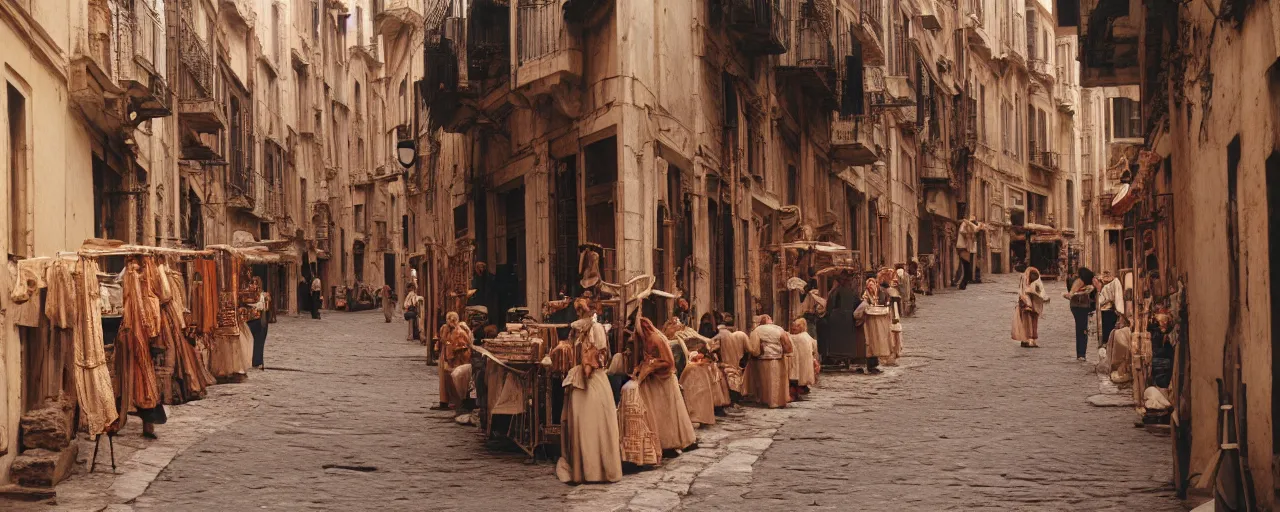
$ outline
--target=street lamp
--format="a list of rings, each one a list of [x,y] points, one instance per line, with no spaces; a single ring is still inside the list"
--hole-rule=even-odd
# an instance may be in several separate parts
[[[412,140],[403,140],[398,142],[396,151],[398,160],[401,166],[407,170],[415,164],[417,159],[416,148],[416,143]]]

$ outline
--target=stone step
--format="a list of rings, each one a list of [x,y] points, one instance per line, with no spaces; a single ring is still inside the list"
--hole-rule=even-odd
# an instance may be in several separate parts
[[[20,421],[24,449],[42,449],[56,452],[62,450],[71,444],[75,432],[74,417],[74,403],[64,398],[59,400],[48,402],[44,407],[30,411],[23,415]]]
[[[56,498],[56,494],[53,488],[42,488],[26,487],[19,485],[5,485],[0,487],[0,502],[6,501],[37,502],[52,500]]]
[[[33,449],[24,451],[13,460],[10,470],[12,480],[16,481],[20,486],[52,489],[54,485],[68,477],[75,466],[78,449],[78,444],[73,443],[61,451],[53,451],[42,449]]]

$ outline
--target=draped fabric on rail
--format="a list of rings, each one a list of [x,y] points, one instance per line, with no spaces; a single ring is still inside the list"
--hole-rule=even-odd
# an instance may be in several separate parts
[[[75,385],[83,419],[91,436],[103,433],[118,417],[114,401],[114,393],[104,348],[101,313],[99,305],[100,291],[97,275],[98,267],[94,259],[82,258],[76,266],[75,287],[76,307],[78,314],[74,338],[74,369]]]
[[[150,352],[150,339],[159,334],[160,328],[159,302],[149,277],[155,275],[154,269],[146,268],[153,265],[149,260],[132,260],[125,271],[123,284],[124,316],[115,345],[115,356],[120,399],[119,418],[116,429],[123,428],[128,412],[133,409],[153,409],[160,403],[157,381]]]

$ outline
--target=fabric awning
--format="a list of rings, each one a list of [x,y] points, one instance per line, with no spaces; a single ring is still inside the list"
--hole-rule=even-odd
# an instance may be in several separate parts
[[[1124,215],[1137,201],[1138,195],[1130,184],[1124,184],[1121,188],[1114,196],[1107,210],[1113,215]]]

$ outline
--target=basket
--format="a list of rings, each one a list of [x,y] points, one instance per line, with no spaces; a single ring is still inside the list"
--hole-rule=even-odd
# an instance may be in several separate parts
[[[506,332],[500,334],[495,338],[484,340],[484,348],[501,360],[508,363],[535,363],[541,361],[545,354],[545,345],[542,339],[529,337],[521,333]]]

